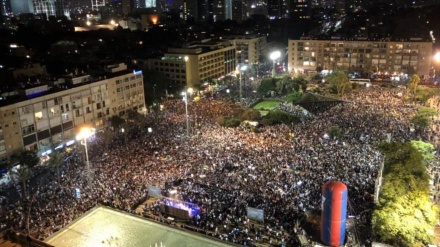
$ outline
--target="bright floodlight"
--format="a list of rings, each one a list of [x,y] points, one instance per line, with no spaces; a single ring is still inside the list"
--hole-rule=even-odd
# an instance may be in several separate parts
[[[86,24],[87,26],[91,26],[91,22],[89,21],[87,21]]]
[[[186,63],[189,59],[189,57],[187,56],[186,57],[185,55],[184,60]]]
[[[190,87],[187,89],[187,91],[190,95],[191,94],[194,92],[194,89]]]
[[[270,54],[270,58],[271,60],[275,60],[281,57],[281,52],[279,51],[275,51]]]
[[[246,71],[248,68],[248,66],[246,65],[244,65],[240,67],[241,72],[242,71]]]
[[[272,76],[273,77],[275,77],[276,73],[275,68],[275,60],[281,57],[281,52],[279,51],[275,51],[270,54],[270,59],[273,60]]]
[[[76,139],[79,140],[83,139],[88,138],[94,134],[95,134],[95,129],[93,128],[84,127],[84,129],[83,127],[77,135],[76,134]]]
[[[437,52],[434,56],[434,60],[437,62],[440,62],[440,52]]]
[[[117,23],[113,20],[111,20],[110,23],[111,25],[115,25]]]

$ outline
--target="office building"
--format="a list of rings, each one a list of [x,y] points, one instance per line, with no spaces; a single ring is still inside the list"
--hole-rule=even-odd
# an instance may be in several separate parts
[[[285,0],[268,0],[267,3],[267,5],[268,15],[270,19],[276,19],[283,18],[287,17],[287,6]]]
[[[122,11],[125,16],[129,15],[132,11],[134,7],[135,1],[133,0],[123,0],[121,1],[122,7]]]
[[[209,6],[210,10],[208,10],[210,13],[212,8],[212,19],[214,22],[221,21],[229,20],[233,20],[235,14],[235,16],[236,20],[243,19],[243,17],[238,17],[243,15],[245,9],[244,4],[245,4],[243,0],[213,0],[209,1]]]
[[[32,150],[37,151],[39,155],[44,155],[56,148],[72,144],[80,127],[86,125],[97,128],[101,128],[107,125],[109,118],[115,115],[123,116],[129,109],[141,112],[145,112],[145,105],[142,72],[128,72],[125,64],[106,66],[106,74],[96,78],[90,75],[84,74],[70,75],[60,79],[51,85],[41,84],[30,87],[20,93],[26,96],[22,100],[18,99],[14,101],[0,101],[0,162],[5,162],[14,154],[24,150]]]
[[[246,19],[247,18],[246,13],[246,4],[244,0],[232,0],[232,20],[237,22],[240,23]]]
[[[311,5],[311,0],[291,0],[289,8],[290,10],[290,16],[295,19],[298,20],[309,20],[311,17],[311,9],[312,3]]]
[[[70,15],[69,11],[66,4],[65,0],[33,0],[34,12],[36,14],[45,14],[46,18],[50,16],[60,17],[65,16],[69,17]]]
[[[185,20],[189,19],[193,19],[196,21],[206,21],[209,19],[208,0],[184,0],[184,16]]]
[[[311,71],[316,71],[324,69],[331,70],[336,68],[351,71],[366,72],[370,71],[386,73],[398,73],[428,75],[432,58],[432,42],[425,42],[419,39],[414,39],[406,41],[378,41],[356,40],[349,41],[341,40],[316,40],[302,39],[300,40],[289,40],[288,45],[288,69],[292,74],[296,71],[304,72]]]
[[[167,53],[162,57],[157,59],[148,59],[148,65],[150,70],[155,70],[162,73],[172,82],[176,85],[193,87],[194,86],[199,85],[212,79],[216,79],[234,72],[236,68],[235,53],[235,47],[230,41],[214,42],[208,39],[200,42],[194,42],[179,48],[169,48]]]
[[[0,16],[6,15],[7,14],[11,12],[11,5],[10,0],[0,0]]]
[[[34,13],[34,10],[32,0],[15,0],[11,1],[11,11],[16,15],[27,13]]]
[[[92,10],[98,11],[96,10],[98,10],[102,7],[105,7],[106,5],[106,4],[105,0],[91,0],[92,4]]]

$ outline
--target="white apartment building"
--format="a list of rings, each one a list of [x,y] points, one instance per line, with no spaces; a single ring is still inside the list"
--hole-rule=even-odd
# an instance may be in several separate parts
[[[27,100],[17,101],[10,104],[3,102],[0,108],[0,162],[5,162],[15,153],[25,150],[36,150],[40,155],[56,147],[72,143],[81,126],[85,125],[99,129],[106,125],[109,118],[115,115],[124,115],[126,111],[131,109],[140,112],[145,112],[145,104],[142,72],[128,72],[124,63],[119,65],[107,67],[107,71],[111,73],[97,81],[88,82],[91,77],[87,75],[78,77],[65,78],[65,83],[72,85],[69,89],[53,93],[49,93],[47,85],[41,86],[26,90]]]
[[[330,70],[338,68],[349,71],[364,72],[371,71],[385,73],[399,73],[424,75],[429,73],[432,57],[432,42],[426,42],[416,39],[408,41],[378,41],[356,40],[320,40],[303,39],[299,40],[288,40],[288,70],[291,74],[297,71],[303,72],[316,71],[325,69]]]

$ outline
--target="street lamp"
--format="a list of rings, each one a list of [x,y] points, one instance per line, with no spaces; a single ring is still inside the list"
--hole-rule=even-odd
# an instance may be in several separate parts
[[[281,52],[279,51],[275,51],[270,54],[270,59],[273,60],[273,64],[272,77],[275,77],[275,61],[281,57]]]
[[[188,64],[189,58],[188,56],[184,56],[185,66],[185,85],[188,85],[189,79]]]
[[[190,87],[187,89],[187,91],[190,95],[190,99],[191,98],[194,91],[194,89]]]
[[[242,100],[242,75],[243,71],[246,71],[247,69],[247,65],[244,65],[240,67],[240,72],[239,76],[240,74],[239,83],[239,89],[240,103]]]
[[[188,108],[188,104],[187,99],[188,101],[188,96],[186,91],[182,92],[181,94],[183,97],[183,99],[185,103],[185,107],[186,121],[186,135],[188,138],[189,134],[189,121]]]
[[[85,127],[80,130],[80,132],[76,135],[76,139],[77,141],[84,140],[80,143],[85,146],[86,161],[88,180],[88,184],[90,188],[91,185],[91,176],[92,172],[91,169],[88,155],[87,140],[90,137],[95,134],[95,129],[93,128]]]
[[[433,58],[436,63],[436,64],[440,64],[440,50],[439,52],[435,52],[437,53],[433,56]],[[436,75],[435,72],[436,72],[435,69],[435,65],[434,68],[434,76]]]

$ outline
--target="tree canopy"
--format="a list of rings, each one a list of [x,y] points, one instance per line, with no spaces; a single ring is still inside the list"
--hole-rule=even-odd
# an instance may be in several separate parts
[[[414,74],[409,78],[407,85],[407,90],[412,93],[414,93],[415,92],[420,81],[420,77],[418,75]]]
[[[398,246],[416,246],[422,244],[430,243],[433,238],[433,231],[434,227],[437,222],[438,209],[431,201],[429,195],[429,177],[426,171],[425,164],[425,157],[430,157],[425,154],[430,150],[429,144],[416,142],[398,143],[381,143],[380,148],[385,155],[383,183],[381,190],[378,208],[373,213],[373,229],[380,239],[388,243]]]
[[[257,87],[257,92],[260,94],[265,95],[272,91],[276,91],[277,87],[276,88],[276,83],[277,79],[273,78],[266,78],[262,80],[258,88]]]
[[[326,77],[326,81],[328,81],[332,90],[338,95],[341,95],[347,92],[351,89],[351,84],[349,81],[348,77],[341,71],[337,71],[331,74],[330,74]]]
[[[417,112],[410,120],[411,124],[412,123],[421,130],[423,130],[431,124],[431,120],[433,116],[434,117],[438,115],[437,111],[435,109],[427,107],[421,107]]]

